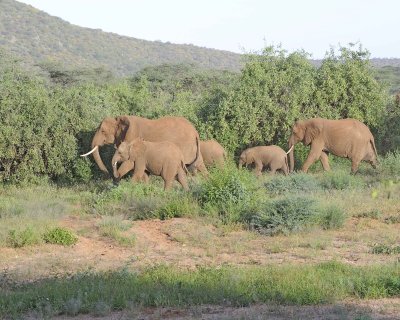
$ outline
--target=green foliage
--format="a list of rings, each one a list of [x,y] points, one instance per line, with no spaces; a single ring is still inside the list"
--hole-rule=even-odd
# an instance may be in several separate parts
[[[381,124],[387,101],[387,94],[383,87],[375,80],[373,71],[369,62],[369,53],[361,48],[350,47],[340,47],[337,55],[333,49],[328,53],[319,68],[314,67],[308,59],[307,53],[300,51],[289,54],[280,48],[268,47],[259,54],[248,55],[247,61],[235,90],[231,90],[223,100],[219,102],[217,109],[209,110],[210,117],[208,123],[214,133],[230,151],[237,153],[246,146],[264,144],[286,145],[291,126],[296,118],[323,117],[333,119],[352,117],[358,119],[371,126],[376,127]]]
[[[333,229],[337,229],[341,228],[344,224],[346,217],[346,216],[343,210],[339,207],[335,205],[330,205],[322,209],[317,218],[318,223],[323,229],[328,230]]]
[[[105,68],[118,76],[129,76],[148,66],[154,66],[162,64],[173,64],[178,62],[190,64],[195,63],[203,68],[238,71],[241,66],[240,54],[219,50],[205,48],[187,44],[173,44],[168,42],[150,41],[108,33],[100,30],[80,27],[16,1],[8,0],[1,0],[0,5],[0,34],[2,34],[1,45],[17,55],[34,64],[46,62],[51,65],[56,64],[66,65],[62,73],[55,77],[59,81],[71,79],[78,82],[81,78],[98,81],[98,78],[107,80],[108,74],[101,71]],[[69,66],[73,66],[85,70],[77,73],[71,72]]]
[[[30,227],[26,227],[25,229],[19,230],[14,229],[10,230],[8,235],[7,242],[10,247],[18,248],[26,246],[33,245],[40,243],[41,241],[40,235],[36,232]]]
[[[279,233],[287,234],[291,232],[301,231],[307,226],[314,223],[318,212],[315,200],[305,196],[288,196],[286,197],[272,200],[264,206],[260,212],[253,216],[251,223],[253,227],[263,233],[272,235],[281,234]]]
[[[400,294],[399,270],[398,265],[394,264],[363,267],[357,267],[336,262],[328,262],[316,265],[309,265],[249,266],[245,268],[232,267],[200,268],[193,270],[185,270],[162,266],[158,266],[138,272],[123,271],[98,273],[84,273],[65,278],[55,278],[23,285],[0,291],[0,316],[18,318],[25,314],[40,311],[44,299],[54,314],[64,313],[73,317],[79,313],[106,314],[111,310],[119,310],[138,305],[145,307],[185,307],[203,305],[222,305],[228,303],[233,306],[243,306],[260,303],[273,303],[285,305],[311,305],[325,303],[333,303],[340,300],[355,298],[359,299],[384,298],[396,297]]]
[[[43,239],[46,243],[63,245],[66,246],[70,246],[75,244],[78,240],[77,236],[73,234],[70,230],[60,227],[57,227],[50,229],[43,235]]]
[[[376,244],[372,247],[371,252],[371,253],[376,254],[385,254],[389,255],[394,254],[400,254],[400,245],[390,246],[391,245],[381,244]]]
[[[331,189],[342,190],[350,188],[362,188],[364,184],[363,179],[359,176],[350,174],[349,171],[337,170],[333,171],[325,172],[321,178],[321,184],[322,188],[329,190]]]
[[[225,223],[232,223],[246,220],[246,216],[256,208],[262,200],[259,197],[259,186],[257,181],[251,173],[246,170],[239,170],[231,163],[227,163],[222,169],[218,168],[212,169],[208,178],[201,183],[198,189],[195,193],[201,206],[210,214],[215,213]]]
[[[382,212],[378,209],[374,209],[372,210],[363,212],[356,215],[353,217],[359,218],[363,218],[378,219],[382,214]]]
[[[295,173],[288,176],[280,175],[276,175],[272,177],[266,181],[265,186],[270,194],[274,195],[278,195],[286,193],[311,192],[318,190],[320,187],[319,181],[312,175],[303,173]]]

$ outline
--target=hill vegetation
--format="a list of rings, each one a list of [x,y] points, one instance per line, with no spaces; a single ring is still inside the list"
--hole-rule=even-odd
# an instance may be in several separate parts
[[[59,18],[52,16],[33,7],[13,0],[1,0],[0,5],[0,46],[10,51],[14,54],[33,63],[51,62],[60,64],[65,67],[102,67],[111,71],[118,76],[126,76],[131,75],[145,67],[163,64],[171,64],[182,63],[195,64],[204,68],[213,69],[239,70],[241,66],[240,55],[231,52],[204,48],[188,44],[181,45],[156,41],[147,41],[105,32],[98,29],[83,28],[71,24]]]

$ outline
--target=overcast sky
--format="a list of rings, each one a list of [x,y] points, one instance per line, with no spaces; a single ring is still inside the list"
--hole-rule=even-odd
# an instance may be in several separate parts
[[[160,40],[165,42],[193,44],[199,46],[227,50],[240,53],[260,50],[267,45],[280,45],[289,51],[303,49],[312,54],[312,58],[322,58],[330,46],[345,45],[351,42],[361,42],[363,46],[371,52],[372,57],[400,57],[400,0],[383,0],[377,1],[365,0],[247,0],[19,0],[76,25],[98,29],[147,40]]]

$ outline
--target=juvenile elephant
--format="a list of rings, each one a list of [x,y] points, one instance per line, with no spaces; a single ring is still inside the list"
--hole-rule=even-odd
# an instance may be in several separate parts
[[[289,139],[289,146],[290,148],[300,141],[306,146],[310,145],[310,152],[302,167],[302,171],[307,172],[309,168],[319,158],[323,166],[324,170],[330,170],[328,159],[329,152],[337,156],[351,159],[352,163],[351,171],[354,173],[358,170],[359,163],[363,160],[369,162],[375,169],[377,162],[377,153],[373,136],[368,127],[360,121],[354,119],[330,120],[317,118],[301,121],[297,121],[292,128],[292,133]],[[289,153],[290,165],[290,171],[294,170],[294,159],[293,150]]]
[[[249,148],[243,151],[240,156],[239,161],[239,168],[241,168],[243,164],[247,165],[255,163],[255,167],[254,171],[256,176],[260,176],[264,166],[269,166],[271,174],[275,174],[276,170],[281,170],[286,176],[289,171],[287,159],[287,155],[290,151],[286,152],[278,146],[272,145],[270,146],[260,146]]]
[[[112,162],[114,170],[114,174],[115,178],[122,178],[116,169],[117,163],[121,161],[129,162],[134,166],[133,181],[142,181],[147,171],[151,174],[161,176],[164,181],[164,189],[166,190],[170,188],[175,179],[180,183],[185,190],[188,190],[188,186],[185,172],[186,168],[183,155],[180,149],[174,144],[168,141],[160,142],[151,142],[145,141],[141,138],[138,138],[129,143],[123,141],[117,149],[113,157]]]
[[[109,117],[104,119],[99,126],[92,140],[92,150],[81,156],[87,156],[92,153],[97,164],[104,173],[109,173],[101,158],[99,152],[99,147],[108,144],[114,144],[118,147],[122,141],[131,142],[138,137],[142,137],[145,141],[154,142],[168,141],[174,143],[180,150],[183,155],[185,164],[189,166],[194,164],[201,172],[208,173],[204,165],[200,151],[199,136],[197,131],[193,125],[186,119],[182,117],[163,117],[155,120],[134,116],[121,116],[115,118]],[[119,169],[121,173],[125,173],[133,169],[131,162],[124,162]]]

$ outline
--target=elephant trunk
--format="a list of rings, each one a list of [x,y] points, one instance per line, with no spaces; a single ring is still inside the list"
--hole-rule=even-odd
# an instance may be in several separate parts
[[[94,152],[93,151],[93,156],[96,163],[99,167],[101,171],[108,174],[109,173],[103,162],[99,153],[99,148],[98,146]],[[97,146],[92,144],[92,148],[96,147]]]
[[[294,171],[294,140],[292,136],[291,136],[289,140],[289,151],[290,149],[289,156],[289,171],[292,172]]]
[[[243,161],[241,160],[239,160],[238,168],[241,169],[243,165]]]

